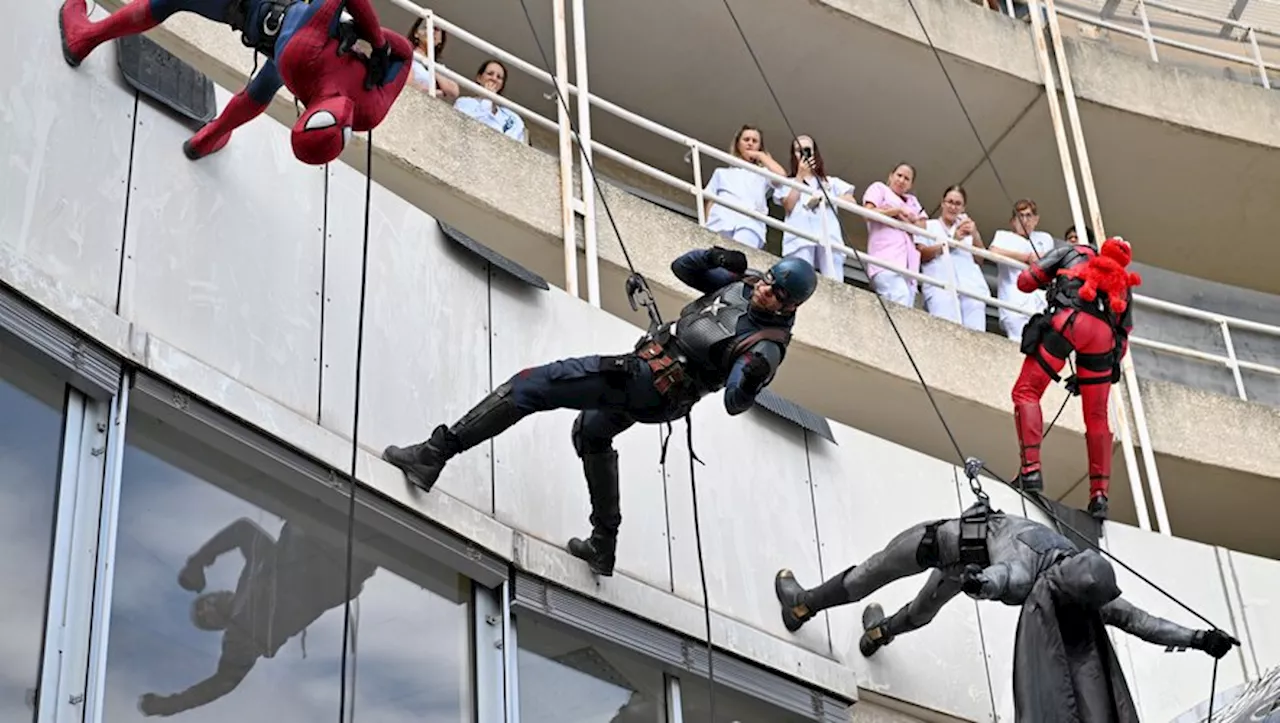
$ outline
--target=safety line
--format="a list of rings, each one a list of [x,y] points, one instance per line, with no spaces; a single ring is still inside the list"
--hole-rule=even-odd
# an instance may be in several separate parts
[[[345,575],[346,609],[348,614],[344,616],[342,654],[340,665],[340,678],[339,723],[346,723],[346,713],[348,645],[351,621],[350,616],[356,499],[362,366],[365,312],[367,292],[372,183],[372,167],[373,153],[372,128],[366,135],[366,182],[363,225],[363,236],[360,290],[359,294],[353,404],[353,419],[349,484],[350,488],[347,516],[347,550]]]
[[[687,438],[691,495],[696,554],[699,566],[707,650],[709,711],[709,720],[716,720],[713,635],[705,561],[702,545],[695,464],[701,462],[693,451],[691,409],[684,415],[687,428]],[[631,274],[628,283],[628,294],[632,283],[637,283],[649,301],[645,304],[650,315],[651,326],[661,325],[662,321],[656,298],[649,287],[647,280],[636,269],[608,203],[595,168],[588,156],[580,135],[574,124],[567,99],[562,95],[558,84],[552,83],[556,97],[563,110],[570,130],[577,142],[582,160],[587,166],[600,199]],[[532,36],[543,62],[544,70],[550,75],[555,76],[549,59],[541,42],[525,0],[519,0]],[[663,458],[665,463],[666,441],[663,445]],[[580,17],[574,22],[583,22]]]

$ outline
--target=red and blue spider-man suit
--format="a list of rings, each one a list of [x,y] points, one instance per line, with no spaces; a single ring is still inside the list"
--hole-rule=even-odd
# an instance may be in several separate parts
[[[352,131],[369,131],[383,120],[411,73],[412,48],[407,39],[380,26],[370,0],[135,0],[99,23],[87,18],[85,0],[65,0],[59,15],[64,59],[75,68],[100,43],[153,29],[176,12],[193,12],[243,32],[243,43],[267,56],[266,62],[218,116],[184,144],[184,153],[193,160],[217,151],[226,144],[232,131],[263,112],[282,84],[307,108],[294,126],[291,138],[295,156],[304,163],[320,165],[337,159]],[[356,39],[367,40],[374,50],[368,58],[349,50]],[[352,16],[349,24],[341,17],[344,9]]]
[[[1127,271],[1132,249],[1122,238],[1108,238],[1097,253],[1091,246],[1077,245],[1055,249],[1019,274],[1018,289],[1027,292],[1048,288],[1048,309],[1034,317],[1023,332],[1022,351],[1027,356],[1012,391],[1016,429],[1021,451],[1019,482],[1024,489],[1037,491],[1044,487],[1040,467],[1040,444],[1044,433],[1040,401],[1051,379],[1057,380],[1069,354],[1075,351],[1077,368],[1076,376],[1068,385],[1077,389],[1082,399],[1090,484],[1089,513],[1102,520],[1107,514],[1113,438],[1109,427],[1108,408],[1110,385],[1119,379],[1119,364],[1128,348],[1128,338],[1133,326],[1131,287],[1142,284],[1139,275]]]

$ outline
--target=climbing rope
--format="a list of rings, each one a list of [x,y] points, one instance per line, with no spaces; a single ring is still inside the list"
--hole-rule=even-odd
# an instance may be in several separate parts
[[[347,518],[347,551],[345,575],[345,597],[347,614],[344,618],[340,679],[343,683],[340,690],[339,713],[339,723],[347,723],[347,682],[348,644],[354,643],[350,611],[351,607],[352,577],[355,523],[357,466],[359,450],[359,432],[364,322],[367,293],[371,206],[373,145],[371,128],[366,135],[366,184],[364,204],[363,235],[357,329],[353,406],[353,418]],[[354,701],[354,688],[351,692]]]
[[[649,317],[651,332],[663,323],[656,299],[646,280],[635,267],[611,210],[597,174],[572,119],[568,102],[561,93],[558,85],[553,84],[556,97],[564,111],[571,131],[582,153],[582,160],[588,167],[592,180],[630,272],[625,288],[631,308],[635,310],[644,305]],[[689,468],[696,553],[699,567],[706,638],[709,700],[709,720],[716,721],[713,637],[705,561],[702,543],[696,474],[696,464],[701,463],[693,449],[691,410],[685,414],[689,460]],[[549,75],[554,75],[550,61],[539,38],[526,1],[519,0],[533,38],[543,62],[543,68]],[[666,439],[663,443],[663,464],[665,465]],[[671,426],[668,421],[668,439]]]
[[[879,294],[874,294],[887,318],[937,416],[963,465],[970,482],[970,489],[980,501],[987,502],[988,498],[978,477],[978,471],[986,471],[990,476],[1015,490],[1021,498],[1024,508],[1029,497],[1026,491],[993,472],[978,459],[965,456],[920,370],[885,301]],[[1210,620],[1112,554],[1095,544],[1060,518],[1047,506],[1039,506],[1060,527],[1071,531],[1088,545],[1118,564],[1215,630],[1222,630]],[[940,53],[934,44],[912,0],[907,0],[928,44],[948,81],[952,91],[979,143],[982,147],[985,158],[1005,194],[1009,195],[985,145],[982,141],[966,107],[944,64]],[[798,135],[751,45],[728,0],[722,1],[793,139]],[[819,182],[818,187],[828,205],[834,209],[834,204],[826,187]],[[1210,701],[1216,684],[1218,661],[1215,657]],[[852,255],[864,275],[866,268],[859,255]],[[1068,397],[1052,422],[1056,423],[1070,397]],[[837,213],[837,224],[843,238],[843,226]]]

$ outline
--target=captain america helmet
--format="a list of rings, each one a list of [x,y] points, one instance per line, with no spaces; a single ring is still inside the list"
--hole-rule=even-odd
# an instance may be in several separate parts
[[[775,296],[785,304],[800,305],[810,298],[817,288],[817,277],[813,266],[806,260],[794,257],[785,257],[772,266],[765,274],[764,281],[773,288]]]

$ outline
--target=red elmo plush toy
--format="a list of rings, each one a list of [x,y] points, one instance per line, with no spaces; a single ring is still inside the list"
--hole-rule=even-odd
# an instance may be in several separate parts
[[[1140,275],[1125,270],[1131,260],[1131,246],[1120,237],[1112,237],[1105,240],[1099,253],[1087,262],[1059,271],[1059,275],[1083,280],[1084,284],[1079,291],[1080,297],[1086,301],[1095,301],[1099,290],[1107,295],[1111,310],[1119,315],[1127,308],[1127,290],[1142,284]]]

